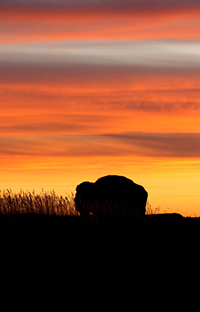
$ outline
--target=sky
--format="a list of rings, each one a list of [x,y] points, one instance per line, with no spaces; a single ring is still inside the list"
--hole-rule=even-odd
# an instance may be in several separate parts
[[[30,191],[55,190],[57,194],[62,195],[75,191],[76,185],[84,181],[94,181],[101,176],[109,174],[123,175],[144,186],[149,194],[148,201],[154,209],[160,207],[160,211],[180,212],[184,215],[200,215],[200,85],[200,1],[184,0],[40,0],[0,0],[0,189],[11,189],[16,192],[21,189]]]

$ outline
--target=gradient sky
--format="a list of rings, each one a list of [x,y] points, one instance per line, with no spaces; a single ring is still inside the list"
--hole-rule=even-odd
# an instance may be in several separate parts
[[[23,0],[0,0],[0,173],[0,189],[12,188],[15,192],[24,189],[40,191],[53,189],[59,194],[74,191],[77,184],[85,180],[95,181],[98,177],[108,174],[119,174],[127,176],[145,187],[149,194],[149,201],[153,208],[160,206],[162,211],[168,210],[188,215],[200,215],[200,78],[200,1],[184,0],[72,0]]]

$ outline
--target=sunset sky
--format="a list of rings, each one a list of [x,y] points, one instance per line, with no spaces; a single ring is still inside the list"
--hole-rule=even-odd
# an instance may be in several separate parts
[[[145,187],[149,194],[149,201],[153,208],[160,206],[162,211],[179,212],[185,215],[200,215],[200,1],[189,0],[0,0],[0,189],[40,191],[54,189],[59,196],[75,190],[76,185],[85,180],[94,181],[101,176],[109,174],[124,175]]]

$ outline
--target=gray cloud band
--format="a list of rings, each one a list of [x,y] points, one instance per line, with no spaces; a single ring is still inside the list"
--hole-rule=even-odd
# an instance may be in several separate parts
[[[58,65],[75,65],[110,66],[141,68],[185,69],[195,70],[200,69],[200,42],[182,41],[175,42],[168,40],[152,40],[144,41],[140,40],[120,41],[85,41],[69,41],[56,44],[45,43],[19,44],[2,44],[0,54],[0,65],[7,63],[8,66],[18,64],[26,66],[31,66],[42,63],[45,68],[45,65],[60,67]]]

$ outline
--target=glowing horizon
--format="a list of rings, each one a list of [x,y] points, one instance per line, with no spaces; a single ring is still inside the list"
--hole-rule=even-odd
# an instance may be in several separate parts
[[[169,207],[170,211],[179,212],[185,215],[194,214],[200,216],[199,178],[200,138],[199,126],[200,122],[200,6],[198,1],[185,0],[181,1],[114,0],[100,1],[88,0],[82,1],[10,0],[8,4],[0,0],[0,96],[1,100],[0,123],[0,168],[1,172],[0,189],[12,188],[15,192],[24,189],[40,191],[53,189],[59,194],[74,192],[76,185],[85,180],[94,181],[101,176],[109,174],[118,174],[123,175],[144,186],[149,194],[149,202],[154,208],[160,206],[162,211]]]

